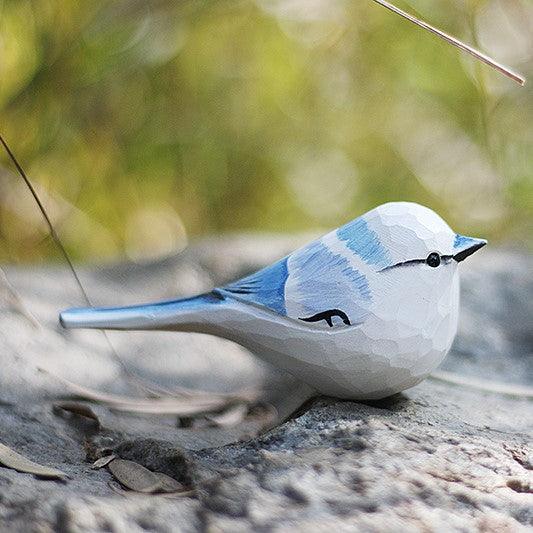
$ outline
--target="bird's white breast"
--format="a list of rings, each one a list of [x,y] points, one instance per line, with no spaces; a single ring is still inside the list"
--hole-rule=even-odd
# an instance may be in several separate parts
[[[231,339],[248,348],[261,358],[290,372],[322,393],[351,399],[378,399],[411,387],[425,378],[444,358],[450,347],[456,332],[459,300],[459,284],[457,266],[450,265],[441,271],[436,286],[427,285],[435,282],[434,271],[420,277],[418,286],[408,285],[406,280],[396,278],[387,280],[376,300],[365,323],[358,326],[322,329],[314,328],[300,321],[282,317],[259,307],[245,309],[237,303],[233,309],[226,308],[218,318],[216,333]]]

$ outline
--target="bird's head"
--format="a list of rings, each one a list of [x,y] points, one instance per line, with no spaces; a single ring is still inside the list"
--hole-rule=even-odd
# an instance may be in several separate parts
[[[440,216],[430,209],[415,203],[405,202],[392,202],[381,205],[362,216],[360,220],[366,227],[366,233],[372,234],[374,238],[366,236],[366,246],[361,247],[359,242],[359,253],[367,263],[371,263],[377,271],[384,272],[398,269],[414,269],[413,273],[436,270],[449,265],[453,267],[484,246],[488,242],[483,239],[463,236],[454,232]]]
[[[392,352],[410,357],[415,353],[441,357],[450,347],[456,332],[459,306],[459,263],[486,244],[486,240],[458,235],[442,218],[429,208],[410,202],[395,202],[381,205],[342,227],[326,237],[331,249],[346,256],[346,247],[352,252],[350,264],[363,275],[367,285],[360,283],[365,289],[360,291],[357,302],[362,311],[350,304],[351,296],[343,299],[343,310],[353,324],[356,315],[368,338],[373,340],[372,349],[376,354],[381,350],[384,354]]]
[[[415,203],[395,202],[379,206],[289,256],[288,265],[289,276],[284,289],[285,303],[288,314],[324,327],[323,319],[328,327],[341,327],[373,322],[379,331],[387,321],[394,331],[387,335],[392,338],[398,334],[397,323],[402,322],[415,328],[434,327],[436,316],[455,316],[459,301],[458,263],[486,244],[485,240],[466,237],[456,234],[441,217],[431,210]],[[333,314],[342,320],[332,320]]]
[[[459,287],[458,264],[486,244],[486,240],[458,235],[443,219],[429,208],[410,202],[395,202],[381,205],[338,230],[336,235],[353,253],[366,274],[371,294],[368,303],[371,314],[375,319],[376,335],[382,334],[391,338],[397,337],[399,324],[422,331],[428,339],[440,337],[434,332],[438,324],[446,331],[441,335],[443,347],[449,345],[455,334],[459,300]]]

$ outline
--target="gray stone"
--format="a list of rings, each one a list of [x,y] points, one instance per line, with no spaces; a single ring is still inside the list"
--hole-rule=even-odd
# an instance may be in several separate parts
[[[39,368],[99,390],[134,395],[140,392],[126,379],[100,332],[63,332],[57,325],[57,310],[81,302],[66,270],[58,267],[4,267],[7,277],[20,300],[14,305],[11,291],[0,303],[0,351],[3,365],[0,377],[0,441],[37,462],[58,468],[70,476],[65,482],[43,480],[0,467],[0,531],[162,531],[407,531],[529,531],[533,526],[532,405],[530,400],[460,387],[430,379],[405,393],[377,402],[359,403],[322,398],[310,401],[284,423],[259,436],[260,424],[249,417],[236,427],[179,428],[176,417],[119,414],[99,405],[92,406],[103,428],[52,412],[52,401],[69,395],[63,384]],[[486,250],[463,263],[463,300],[460,332],[443,368],[463,375],[526,386],[533,382],[532,332],[533,303],[532,258],[515,252]],[[203,241],[179,256],[144,265],[118,265],[81,269],[80,275],[96,304],[115,304],[194,293],[253,270],[292,250],[302,238],[243,236]],[[110,334],[110,339],[129,369],[167,388],[179,385],[222,391],[248,384],[266,389],[265,397],[287,413],[298,406],[298,396],[286,403],[296,383],[232,343],[199,335],[127,332]],[[108,469],[91,470],[91,461],[110,452],[195,486],[195,496],[151,495],[116,492]]]

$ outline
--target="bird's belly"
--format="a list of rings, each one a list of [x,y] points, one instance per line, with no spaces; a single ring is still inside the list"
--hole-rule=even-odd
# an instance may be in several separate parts
[[[227,313],[215,332],[242,345],[264,360],[291,373],[323,394],[352,399],[375,399],[382,398],[414,386],[426,377],[442,360],[449,349],[455,333],[456,319],[453,314],[443,315],[430,327],[419,329],[383,323],[378,319],[368,321],[364,325],[328,330],[322,329],[318,330],[293,320],[258,309],[244,313],[238,307],[231,313]]]

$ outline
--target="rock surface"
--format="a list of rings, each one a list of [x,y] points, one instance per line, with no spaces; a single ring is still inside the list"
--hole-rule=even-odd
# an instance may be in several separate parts
[[[366,404],[322,398],[310,401],[284,423],[257,437],[258,419],[250,416],[235,427],[179,428],[175,416],[129,415],[93,405],[102,427],[80,417],[53,412],[52,403],[69,392],[62,383],[41,369],[102,391],[135,395],[100,332],[63,332],[57,325],[57,310],[80,302],[68,273],[62,267],[4,268],[13,290],[0,286],[0,351],[3,363],[0,378],[0,441],[34,461],[63,470],[69,477],[66,481],[48,481],[0,467],[0,531],[231,531],[488,531],[530,531],[533,527],[533,498],[532,401],[461,387],[430,379],[403,394]],[[486,250],[463,264],[463,300],[460,333],[443,369],[462,375],[525,386],[533,384],[532,332],[533,290],[531,257],[516,253]],[[96,304],[111,304],[194,293],[249,272],[295,248],[302,238],[243,236],[205,241],[176,256],[150,265],[121,265],[83,269],[80,275]],[[225,392],[246,385],[265,388],[268,400],[280,406],[295,383],[232,343],[200,335],[126,332],[109,335],[114,346],[131,370],[169,389],[178,384]],[[104,453],[103,448],[195,487],[194,496],[135,494],[117,488],[108,469],[93,470],[89,461]]]

